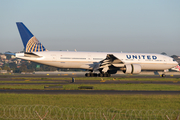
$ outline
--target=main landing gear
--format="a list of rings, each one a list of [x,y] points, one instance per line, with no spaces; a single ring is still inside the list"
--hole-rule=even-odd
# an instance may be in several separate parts
[[[91,73],[86,73],[85,76],[88,77],[110,77],[111,75],[112,74],[106,73],[102,73],[96,74],[98,73],[93,73],[89,72]]]
[[[86,73],[85,76],[88,77],[97,77],[98,74],[96,73]]]

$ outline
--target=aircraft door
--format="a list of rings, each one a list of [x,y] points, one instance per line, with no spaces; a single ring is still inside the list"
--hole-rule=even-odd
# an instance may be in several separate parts
[[[164,64],[167,64],[167,58],[166,57],[162,58],[164,59]]]
[[[92,61],[92,57],[89,53],[88,55],[88,62],[91,62]]]
[[[57,59],[56,55],[51,55],[52,61],[57,61]]]

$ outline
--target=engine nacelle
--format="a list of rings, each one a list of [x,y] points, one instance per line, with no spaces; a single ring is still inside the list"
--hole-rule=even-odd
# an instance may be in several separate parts
[[[129,74],[137,74],[141,72],[141,66],[138,64],[129,64],[125,65],[125,70],[123,70],[124,73]]]

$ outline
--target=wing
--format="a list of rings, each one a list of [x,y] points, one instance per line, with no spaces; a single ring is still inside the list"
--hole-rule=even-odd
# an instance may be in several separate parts
[[[107,54],[106,58],[104,60],[100,61],[100,64],[99,69],[103,70],[101,71],[105,73],[106,72],[109,70],[113,70],[121,67],[124,67],[124,65],[123,61],[122,61],[116,57],[112,54]]]

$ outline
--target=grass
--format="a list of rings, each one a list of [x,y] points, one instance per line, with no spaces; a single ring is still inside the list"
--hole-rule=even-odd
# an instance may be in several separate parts
[[[72,90],[76,89],[80,86],[93,86],[94,88],[94,90],[162,90],[160,91],[167,90],[180,90],[180,86],[176,85],[166,85],[160,84],[162,85],[152,84],[92,84],[94,85],[90,84],[89,85],[87,84],[78,84],[80,85],[75,84],[73,85],[65,85],[64,84],[63,89],[68,89]]]
[[[75,95],[71,94],[51,95],[43,95],[37,94],[39,95],[33,94],[4,94],[0,93],[0,103],[4,105],[49,105],[63,107],[85,108],[96,108],[105,107],[110,108],[114,107],[120,109],[179,109],[180,103],[179,98],[180,100],[180,95]]]
[[[77,90],[79,86],[93,86],[94,90],[149,90],[166,91],[179,91],[180,89],[180,85],[175,85],[159,84],[66,84],[62,86],[64,87],[62,88],[55,88],[53,89],[67,90]],[[0,89],[44,89],[44,86],[61,86],[60,84],[56,85],[40,84],[42,85],[24,85],[18,84],[16,85],[0,85]],[[54,88],[50,88],[52,89]]]
[[[20,85],[0,85],[0,89],[44,89],[44,86],[46,85],[22,85],[18,84]]]
[[[76,109],[81,108],[111,108],[124,109],[149,110],[153,110],[170,109],[175,110],[180,109],[180,95],[104,95],[76,94],[60,94],[56,95],[52,94],[16,94],[0,93],[0,105],[38,105],[57,106],[61,108],[63,107],[68,108],[72,108],[72,107]],[[168,90],[168,91],[175,90],[180,90],[180,85],[158,84],[64,84],[62,89],[72,90],[76,89],[80,86],[93,86],[95,90],[161,90],[159,91]],[[56,79],[57,80],[70,80],[73,78],[53,78],[51,79],[56,81],[44,81],[46,80],[50,80],[51,78],[29,78],[24,77],[23,80],[25,81],[17,81],[21,78],[17,77],[19,79],[13,78],[13,81],[4,81],[0,83],[4,83],[45,83],[40,85],[22,85],[18,84],[14,85],[0,85],[0,89],[4,88],[5,89],[44,89],[44,86],[48,85],[49,82],[53,83],[57,83]],[[180,81],[180,79],[176,78],[120,78],[103,78],[103,80],[107,80],[138,81],[171,81],[175,82]],[[77,80],[101,80],[101,78],[74,78]],[[61,81],[58,81],[58,85],[59,83]]]
[[[117,112],[116,120],[120,118],[129,120],[135,117],[138,119],[142,117],[145,118],[153,118],[155,114],[157,120],[161,120],[166,118],[165,115],[169,114],[169,117],[173,118],[177,117],[179,113],[174,113],[173,111],[179,110],[180,102],[179,103],[180,95],[82,95],[64,94],[58,95],[26,94],[4,94],[0,93],[0,115],[1,113],[0,119],[7,119],[7,117],[14,119],[15,116],[18,119],[23,119],[24,116],[30,118],[32,117],[38,119],[38,117],[36,114],[32,114],[36,109],[41,116],[48,112],[47,116],[52,119],[59,118],[65,119],[70,117],[75,118],[80,118],[84,119],[84,114],[87,119],[90,114],[92,120],[97,113],[96,119],[101,117],[104,112],[106,116],[113,115]],[[163,113],[167,110],[171,110],[174,114],[168,113]],[[155,111],[155,113],[151,114],[146,113],[150,110]],[[116,109],[123,110],[120,114],[118,112]],[[140,112],[135,113],[134,110]],[[72,117],[72,112],[76,112],[74,113]],[[42,107],[46,105],[48,107]],[[102,111],[99,109],[105,109]],[[162,109],[163,111],[159,113]]]
[[[65,83],[70,83],[67,81],[68,82],[60,81],[37,81],[29,80],[26,80],[22,81],[0,81],[0,83],[18,83],[16,84],[21,83],[42,83],[46,84],[51,83],[62,83],[60,82]]]

